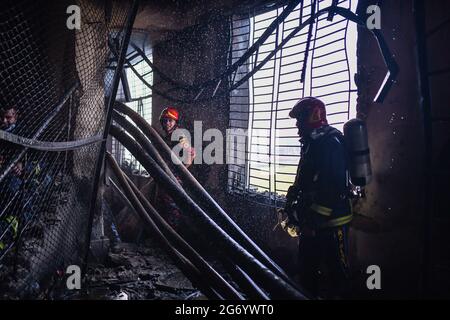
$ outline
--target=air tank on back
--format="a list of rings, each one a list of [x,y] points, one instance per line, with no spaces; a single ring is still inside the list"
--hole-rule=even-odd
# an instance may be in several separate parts
[[[355,118],[345,123],[344,128],[344,134],[346,146],[349,154],[349,164],[350,180],[353,185],[362,187],[371,182],[372,174],[370,156],[370,151],[368,141],[367,127],[363,120]]]

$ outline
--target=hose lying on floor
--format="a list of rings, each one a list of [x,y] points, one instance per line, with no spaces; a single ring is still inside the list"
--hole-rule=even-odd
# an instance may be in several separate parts
[[[174,168],[184,184],[194,195],[198,201],[205,204],[208,213],[212,214],[215,221],[219,222],[221,226],[245,248],[262,263],[267,266],[270,270],[292,286],[298,290],[298,288],[282,269],[245,234],[242,230],[229,216],[211,196],[180,161],[174,163]],[[114,108],[118,111],[128,116],[147,137],[161,153],[164,158],[170,163],[178,159],[153,127],[152,127],[136,112],[121,102],[116,101]]]
[[[125,174],[125,176],[129,184],[147,211],[163,233],[169,238],[178,250],[192,260],[194,264],[200,271],[204,270],[203,266],[205,262],[186,241],[177,234],[164,220],[146,198],[142,194],[139,190],[129,179]],[[224,265],[240,288],[250,299],[265,300],[269,299],[262,289],[257,286],[250,277],[247,276],[238,266],[230,264],[225,261]],[[145,145],[150,143],[141,132],[122,116],[115,111],[114,120],[122,127],[146,150]],[[227,257],[221,255],[217,258],[222,261],[227,260]],[[160,157],[158,150],[152,150],[156,157]],[[190,257],[194,256],[195,261]],[[210,267],[206,271],[211,271]],[[178,182],[175,177],[174,181]],[[165,230],[170,229],[169,232]],[[236,296],[237,292],[234,293]]]
[[[106,157],[108,162],[124,191],[127,198],[132,204],[142,219],[146,227],[150,230],[151,234],[156,234],[157,238],[161,240],[165,247],[172,256],[174,251],[179,256],[185,257],[185,260],[190,262],[201,275],[202,282],[206,281],[220,294],[226,299],[243,300],[243,297],[230,285],[190,246],[175,232],[171,226],[167,224],[164,220],[148,201],[145,199],[137,188],[122,171],[113,157],[107,152]],[[190,269],[187,275],[189,275]]]
[[[209,263],[205,260],[166,222],[146,198],[142,194],[127,176],[125,177],[140,201],[150,214],[153,220],[175,247],[175,248],[192,261],[197,268],[213,285],[223,296],[228,299],[243,300],[243,298],[240,293],[235,290],[229,283],[225,281],[221,275],[209,265]]]
[[[190,197],[187,193],[166,174],[150,156],[143,151],[139,144],[135,141],[119,127],[113,125],[110,129],[110,134],[120,142],[140,163],[149,173],[157,183],[163,187],[172,197],[178,206],[193,219],[201,225],[216,242],[219,248],[228,253],[235,263],[241,266],[246,273],[262,285],[271,294],[271,298],[278,299],[305,299],[304,295],[294,287],[278,276],[248,252],[211,219]]]

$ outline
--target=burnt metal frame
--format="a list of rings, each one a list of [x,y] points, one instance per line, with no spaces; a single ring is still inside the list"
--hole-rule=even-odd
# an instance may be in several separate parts
[[[140,80],[150,88],[151,88],[153,92],[171,101],[182,103],[188,103],[206,101],[222,95],[217,94],[219,88],[222,83],[226,83],[228,78],[233,75],[235,76],[238,68],[248,60],[253,54],[258,52],[260,47],[261,47],[274,30],[276,30],[281,22],[290,14],[301,0],[291,0],[283,11],[271,24],[254,44],[234,63],[223,72],[220,76],[197,85],[187,86],[173,80],[158,69],[154,69],[154,65],[147,59],[140,48],[132,44],[132,46],[137,53],[142,57],[163,80],[175,85],[176,86],[164,92],[160,91],[146,81],[137,71],[129,59],[125,59],[127,64]],[[192,92],[196,92],[194,99],[181,99],[171,96],[168,92],[177,90],[180,89]],[[213,95],[200,99],[200,97],[205,91],[206,87],[211,87]],[[227,93],[233,89],[229,89],[226,93]]]
[[[260,48],[271,35],[300,2],[299,0],[292,0],[283,11],[269,26],[257,41],[235,62],[230,66],[218,77],[195,85],[188,85],[182,84],[172,79],[159,70],[148,60],[140,49],[136,45],[130,44],[136,52],[133,57],[137,55],[142,57],[150,66],[154,72],[160,76],[162,80],[174,85],[174,87],[164,92],[156,89],[143,78],[131,63],[129,58],[126,59],[126,63],[141,81],[151,89],[154,93],[171,101],[182,103],[188,103],[204,101],[223,96],[236,89],[251,77],[259,70],[291,39],[305,27],[311,25],[313,21],[323,15],[327,15],[327,20],[333,19],[336,16],[341,16],[348,20],[353,22],[360,26],[367,27],[364,19],[348,9],[338,7],[339,2],[335,1],[328,7],[320,10],[311,17],[292,30],[290,34],[280,43],[276,45],[275,49],[262,61],[236,83],[233,82],[241,65],[248,63],[249,58],[255,54],[257,57]],[[394,83],[399,71],[398,66],[386,43],[380,30],[376,29],[369,29],[377,41],[383,59],[388,70],[384,80],[374,99],[375,103],[382,103]],[[169,93],[178,90],[184,90],[185,92],[195,94],[193,99],[181,99],[175,97]],[[226,92],[218,93],[219,86],[228,78],[233,79]],[[200,98],[203,95],[207,88],[211,89],[213,95]]]
[[[348,9],[330,6],[330,7],[319,10],[314,16],[309,18],[293,30],[263,61],[248,74],[242,78],[239,82],[231,85],[230,90],[231,91],[240,86],[243,82],[247,81],[250,77],[264,66],[275,54],[283,46],[299,32],[303,28],[310,25],[311,21],[316,19],[325,14],[332,12],[336,15],[339,15],[361,26],[366,26],[365,21],[360,17]],[[371,30],[371,32],[377,40],[379,47],[388,70],[386,77],[373,102],[382,103],[389,90],[395,81],[398,71],[398,66],[387,45],[380,31],[376,29]]]

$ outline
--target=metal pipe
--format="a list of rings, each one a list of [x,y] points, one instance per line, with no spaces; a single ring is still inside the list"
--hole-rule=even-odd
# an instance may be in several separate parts
[[[179,161],[173,165],[177,173],[185,184],[195,195],[198,199],[202,199],[206,204],[209,212],[214,213],[214,217],[222,223],[222,227],[226,228],[226,231],[234,237],[252,254],[281,278],[295,287],[295,285],[283,270],[247,236],[244,232],[228,215],[220,206],[209,194],[182,163],[183,162]],[[121,103],[116,101],[115,109],[125,114],[132,119],[144,134],[154,143],[155,147],[161,151],[163,156],[169,161],[178,159],[174,154],[172,157],[172,151],[167,145],[154,128],[149,125],[142,117],[129,107]]]
[[[191,278],[190,280],[193,285],[198,287],[202,289],[199,290],[202,291],[208,299],[213,300],[225,300],[225,298],[221,295],[213,288],[208,285],[203,283],[204,280],[203,275],[192,263],[183,256],[182,255],[178,253],[178,254],[180,258],[184,263],[187,267],[187,271],[192,273],[191,274]]]
[[[135,214],[139,215],[137,211],[127,197],[111,178],[109,178],[109,180],[114,189],[120,196],[129,207],[132,208]],[[205,287],[204,290],[206,291],[205,295],[212,298],[213,299],[220,300],[224,300],[224,298],[216,292],[213,288],[209,287]],[[192,264],[192,267],[196,269],[198,271],[198,275],[200,275],[200,273],[196,267]],[[135,185],[134,184],[130,184],[130,186],[134,189]],[[124,175],[128,182],[129,181],[130,181],[126,175]],[[196,283],[200,282],[196,279]]]
[[[187,258],[171,245],[169,241],[158,228],[153,220],[152,220],[127,181],[122,171],[113,157],[108,153],[106,153],[106,158],[126,196],[132,204],[133,207],[145,223],[144,225],[161,243],[175,263],[187,277],[191,279],[193,274],[195,276],[197,270]],[[199,286],[203,287],[209,285],[203,285],[203,280]]]
[[[117,185],[111,177],[108,177],[109,181],[113,187],[114,191],[115,190],[125,203],[127,205],[132,208],[133,208],[132,203],[130,201],[122,191]]]
[[[206,284],[203,283],[203,276],[201,272],[188,260],[184,256],[177,252],[177,256],[182,263],[180,268],[181,270],[185,275],[189,273],[191,283],[195,286],[199,287],[203,294],[211,300],[226,300],[212,288]]]
[[[110,129],[110,134],[125,146],[149,173],[172,197],[177,205],[186,213],[191,215],[214,239],[219,247],[225,251],[230,253],[231,258],[237,264],[243,267],[244,271],[261,283],[269,291],[273,294],[273,298],[278,299],[298,299],[302,300],[307,298],[302,293],[287,282],[278,276],[253,256],[231,237],[208,216],[179,185],[173,182],[170,178],[157,164],[149,155],[145,154],[140,146],[120,128],[113,125]]]

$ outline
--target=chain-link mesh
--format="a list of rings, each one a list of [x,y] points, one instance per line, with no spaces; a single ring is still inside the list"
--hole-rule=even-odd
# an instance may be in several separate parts
[[[14,135],[40,141],[55,142],[77,141],[102,135],[106,117],[106,97],[111,90],[114,71],[105,67],[112,59],[107,40],[112,38],[114,43],[120,45],[131,6],[131,1],[97,1],[89,0],[67,1],[16,1],[2,1],[0,13],[0,95],[1,129]],[[0,139],[0,297],[6,298],[23,297],[42,297],[68,265],[81,263],[85,253],[90,200],[92,195],[94,174],[101,143],[99,139],[96,143],[66,151],[45,151],[29,148]],[[81,24],[80,29],[70,30],[66,23],[74,12],[67,13],[67,8],[75,3],[80,9]]]

